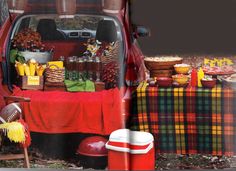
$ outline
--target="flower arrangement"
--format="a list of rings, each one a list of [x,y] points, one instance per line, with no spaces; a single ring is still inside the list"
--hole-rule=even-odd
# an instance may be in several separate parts
[[[22,64],[26,62],[23,52],[52,52],[54,48],[52,46],[51,48],[47,47],[43,44],[41,40],[41,36],[38,32],[31,30],[33,29],[26,28],[28,29],[24,29],[15,35],[11,42],[10,61],[10,62],[14,64],[16,61],[22,63]]]
[[[88,39],[87,43],[84,45],[87,46],[87,49],[85,53],[86,54],[91,57],[97,56],[101,56],[109,53],[112,49],[115,43],[115,42],[110,43],[100,42],[96,40],[94,38],[92,39]]]
[[[46,51],[45,46],[41,41],[41,35],[37,32],[36,32],[31,29],[23,29],[23,30],[19,32],[19,33],[15,35],[12,41],[12,47],[13,49],[17,49],[21,51],[27,50],[32,51]]]

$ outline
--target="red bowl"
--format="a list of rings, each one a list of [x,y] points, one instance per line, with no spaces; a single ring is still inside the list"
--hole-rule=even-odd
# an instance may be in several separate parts
[[[172,86],[172,82],[173,82],[172,78],[166,77],[158,77],[156,80],[159,87],[171,87]]]
[[[108,152],[105,146],[105,145],[108,140],[103,137],[99,136],[93,136],[91,137],[85,138],[85,139],[81,141],[77,150],[77,153],[86,156],[90,156],[94,157],[107,156],[108,154]]]
[[[201,82],[203,87],[208,88],[212,88],[216,86],[216,79],[208,80],[207,80],[202,79]]]

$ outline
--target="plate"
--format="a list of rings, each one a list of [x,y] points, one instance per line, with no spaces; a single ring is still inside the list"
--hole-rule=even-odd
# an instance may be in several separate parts
[[[209,72],[205,71],[204,73],[208,75],[230,75],[236,73],[236,71],[222,72]]]

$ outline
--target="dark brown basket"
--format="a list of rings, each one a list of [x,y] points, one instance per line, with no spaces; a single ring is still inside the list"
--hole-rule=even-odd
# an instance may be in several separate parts
[[[114,61],[118,61],[119,55],[119,42],[116,42],[108,54],[104,55],[101,56],[101,61],[103,65],[105,65],[109,63]]]
[[[173,69],[174,65],[177,64],[181,64],[183,61],[184,60],[180,58],[179,60],[171,61],[149,61],[144,59],[145,66],[146,66],[149,71],[156,70],[166,70]]]
[[[57,83],[64,82],[65,78],[65,68],[60,68],[57,66],[53,64],[51,65],[46,68],[46,73],[45,71],[46,77],[46,82],[55,83]],[[53,69],[50,67],[54,66],[57,68],[53,68]]]

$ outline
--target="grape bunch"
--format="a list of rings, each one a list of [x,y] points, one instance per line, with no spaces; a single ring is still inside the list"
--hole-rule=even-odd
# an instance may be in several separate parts
[[[104,83],[105,81],[106,89],[114,88],[118,86],[118,81],[119,77],[118,72],[119,74],[119,66],[117,62],[113,61],[109,63],[107,63],[103,68],[103,70],[102,79]]]
[[[22,51],[27,50],[35,52],[36,51],[45,51],[45,46],[41,41],[41,35],[37,32],[34,31],[30,29],[25,29],[15,35],[12,41],[12,45],[13,49],[17,49]]]

